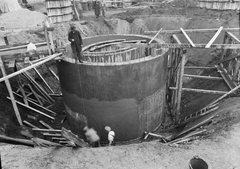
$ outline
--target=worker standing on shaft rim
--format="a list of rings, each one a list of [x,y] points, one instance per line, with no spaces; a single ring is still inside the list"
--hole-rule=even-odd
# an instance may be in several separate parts
[[[114,142],[115,132],[111,130],[112,129],[108,126],[106,126],[105,129],[108,133],[108,136],[109,146],[114,144]]]
[[[82,51],[82,47],[83,43],[81,35],[79,31],[75,29],[77,28],[76,27],[73,23],[71,24],[70,25],[70,32],[68,34],[68,39],[71,43],[71,46],[74,57],[76,59],[76,63],[78,59],[80,63],[84,63],[81,61]]]

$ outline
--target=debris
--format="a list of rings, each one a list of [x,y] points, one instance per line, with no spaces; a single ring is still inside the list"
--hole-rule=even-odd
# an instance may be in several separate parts
[[[88,143],[87,143],[83,140],[78,137],[78,136],[73,134],[70,130],[68,130],[63,127],[62,128],[62,136],[69,140],[69,141],[74,142],[76,146],[83,147],[89,147]]]
[[[24,119],[23,123],[33,128],[38,128],[38,127],[25,120]]]
[[[60,145],[60,147],[63,145],[49,141],[42,139],[34,137],[34,138],[31,139],[35,144],[41,147],[47,147],[54,146],[59,147]]]
[[[38,119],[36,117],[29,115],[27,115],[27,118],[31,119],[36,121]]]

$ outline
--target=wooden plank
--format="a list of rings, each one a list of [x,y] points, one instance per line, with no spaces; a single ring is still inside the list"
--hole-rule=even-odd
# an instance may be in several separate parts
[[[7,87],[8,92],[10,96],[9,100],[10,99],[11,100],[15,114],[20,125],[20,126],[24,125],[22,124],[22,120],[17,106],[16,101],[14,97],[10,83],[8,79],[5,79],[5,83]],[[0,65],[3,77],[3,78],[6,77],[7,74],[6,73],[2,60],[1,55],[0,58]]]
[[[62,128],[62,136],[71,141],[75,143],[75,145],[79,146],[80,147],[89,147],[89,145],[85,142],[83,142],[85,141],[81,139],[76,135],[74,135],[71,131],[66,129],[63,127]]]
[[[153,43],[152,42],[158,35],[162,30],[164,28],[161,28],[155,35],[148,43],[149,44]]]
[[[176,36],[178,35],[173,34],[172,37],[176,43],[177,42],[178,44],[182,44],[178,37]]]
[[[210,47],[217,38],[221,32],[223,28],[222,26],[221,26],[212,38],[205,47],[206,48],[210,48]]]
[[[27,49],[27,46],[28,44],[19,46],[13,47],[8,48],[10,47],[6,48],[0,49],[0,53],[3,52],[15,50],[22,49]],[[47,42],[43,42],[39,43],[34,43],[35,46],[42,46],[47,44]]]
[[[45,127],[49,129],[53,129],[52,130],[54,129],[49,125],[43,121],[41,120],[38,122],[40,123]]]
[[[236,86],[233,82],[229,76],[227,72],[226,73],[222,66],[217,66],[217,69],[220,74],[230,89],[232,89],[236,87]]]
[[[43,106],[43,103],[39,98],[36,92],[35,92],[30,84],[27,84],[27,85],[37,100],[40,105]]]
[[[59,78],[53,70],[49,67],[50,72],[52,73],[55,78],[59,81]]]
[[[216,69],[216,67],[210,67],[196,66],[186,66],[183,68],[188,69]]]
[[[188,41],[191,45],[192,47],[196,47],[196,46],[192,41],[185,31],[181,28],[180,29]]]
[[[59,53],[51,55],[51,57],[48,57],[48,58],[36,63],[32,65],[22,69],[18,71],[8,75],[1,78],[0,77],[0,82],[4,81],[5,80],[13,77],[29,70],[33,68],[43,64],[57,57],[62,55],[62,53]]]
[[[240,54],[235,54],[231,55],[223,59],[218,62],[217,63],[217,64],[224,63],[224,62],[232,60],[236,58],[240,57]]]
[[[24,103],[28,106],[29,106],[28,102],[27,97],[24,90],[22,86],[19,87],[19,88],[21,92]]]
[[[195,75],[187,74],[182,75],[185,77],[201,78],[204,79],[219,80],[223,80],[223,78],[221,77],[205,76]]]
[[[235,42],[240,43],[240,42],[239,38],[238,38],[230,32],[226,31],[227,36],[234,40]]]
[[[62,135],[61,134],[47,133],[43,133],[44,136],[57,137],[62,137]]]
[[[178,82],[177,86],[178,84],[177,96],[177,100],[176,115],[175,119],[177,122],[180,118],[180,108],[181,104],[182,90],[183,81],[184,67],[185,63],[186,55],[184,52],[182,55],[181,64],[179,70],[179,78]]]
[[[25,120],[24,119],[23,123],[33,128],[38,128],[38,127]]]
[[[17,144],[21,143],[20,144],[31,146],[34,146],[35,145],[33,141],[29,140],[21,139],[12,138],[7,136],[0,135],[0,138],[1,142],[12,143]]]
[[[14,68],[15,67],[15,63],[16,59],[12,59],[9,61],[8,68]]]
[[[222,91],[217,91],[211,90],[197,89],[186,88],[182,88],[183,91],[198,92],[202,93],[215,94],[225,94],[228,92]],[[170,87],[169,89],[173,90],[177,90],[177,88],[175,87]]]
[[[38,113],[53,120],[55,120],[55,118],[40,111],[36,109],[26,105],[18,101],[16,101],[16,103],[31,110],[33,110],[33,111]],[[10,100],[10,99],[8,96],[7,98]]]
[[[56,132],[61,133],[61,130],[51,129],[44,129],[36,128],[32,128],[33,131],[44,132]]]
[[[34,70],[44,83],[47,87],[51,93],[55,93],[54,92],[45,80],[36,68],[36,67],[33,68]],[[32,65],[32,64],[29,60],[30,65]]]
[[[43,109],[51,113],[53,114],[51,115],[55,115],[54,116],[58,114],[54,112],[53,111],[42,106],[36,103],[28,98],[27,97],[27,101],[42,109]],[[14,92],[12,93],[16,95],[18,95],[16,96],[22,97],[22,96]]]

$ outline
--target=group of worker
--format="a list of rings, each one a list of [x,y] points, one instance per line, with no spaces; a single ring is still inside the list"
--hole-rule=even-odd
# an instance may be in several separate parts
[[[105,16],[105,9],[106,5],[103,0],[96,0],[94,1],[93,2],[93,10],[94,8],[96,18],[97,18],[101,15],[101,11],[104,18]]]
[[[85,135],[87,140],[92,147],[101,147],[100,140],[100,138],[97,133],[93,128],[89,128],[87,125],[83,130],[85,131]],[[105,129],[108,133],[108,145],[110,146],[114,144],[114,142],[115,132],[113,131],[112,130],[109,126],[106,126]]]

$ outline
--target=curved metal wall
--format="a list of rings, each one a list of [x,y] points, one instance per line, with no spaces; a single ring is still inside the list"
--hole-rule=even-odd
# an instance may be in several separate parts
[[[166,53],[161,56],[154,57],[150,60],[121,65],[109,65],[105,66],[77,64],[68,62],[63,60],[57,63],[61,87],[69,124],[73,132],[80,135],[84,135],[84,134],[82,129],[87,125],[94,128],[98,133],[103,141],[107,141],[107,133],[104,129],[105,126],[110,126],[116,133],[115,141],[125,141],[135,139],[141,137],[145,131],[152,131],[158,127],[162,121],[165,102],[165,92],[167,73],[167,55]]]

